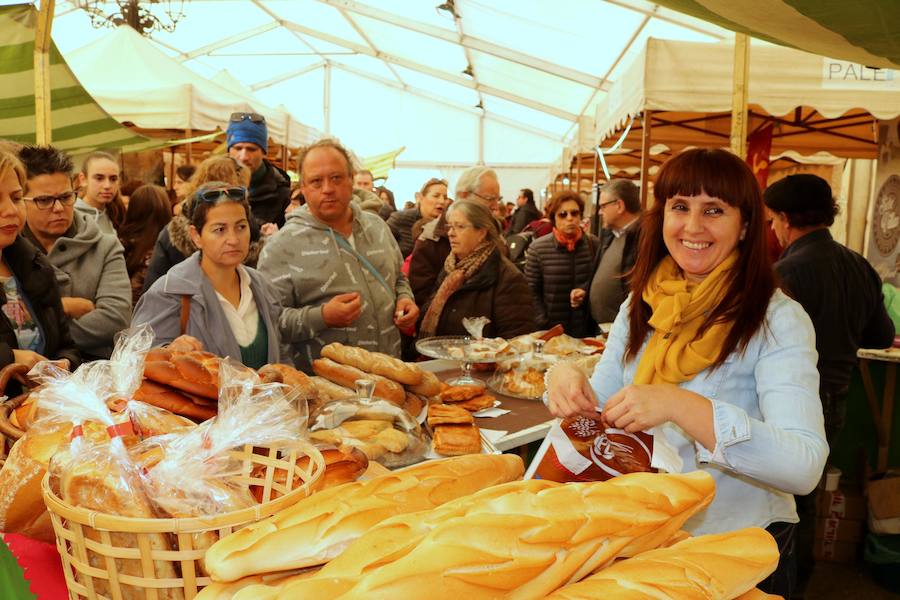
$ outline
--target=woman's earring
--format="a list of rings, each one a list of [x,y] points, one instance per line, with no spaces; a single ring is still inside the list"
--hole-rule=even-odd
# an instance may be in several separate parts
[[[747,228],[748,227],[744,226],[739,236],[739,240],[742,241],[744,240],[746,236]]]

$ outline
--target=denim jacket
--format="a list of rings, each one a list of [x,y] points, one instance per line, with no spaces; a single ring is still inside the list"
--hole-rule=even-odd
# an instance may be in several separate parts
[[[716,449],[711,453],[671,422],[659,428],[680,454],[685,472],[701,469],[712,475],[716,483],[716,496],[711,505],[686,523],[685,528],[694,534],[718,533],[751,526],[766,527],[773,522],[798,522],[793,494],[804,495],[812,491],[820,479],[828,454],[821,403],[818,395],[819,381],[814,331],[810,319],[801,306],[778,290],[770,300],[764,325],[753,337],[743,353],[732,353],[718,369],[706,369],[679,386],[710,399],[713,408]],[[627,316],[630,299],[622,305],[611,330],[605,351],[589,381],[602,407],[610,396],[633,381],[638,363],[646,347],[646,341],[635,361],[622,363],[629,330]]]

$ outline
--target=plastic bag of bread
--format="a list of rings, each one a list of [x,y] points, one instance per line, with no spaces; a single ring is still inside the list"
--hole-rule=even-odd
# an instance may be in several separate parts
[[[370,461],[375,461],[389,468],[406,466],[423,460],[428,449],[427,440],[417,420],[405,410],[388,401],[372,398],[373,382],[360,379],[357,383],[358,393],[356,398],[337,401],[322,407],[311,417],[310,438],[313,442],[332,444],[339,447],[352,446],[362,451]]]
[[[255,372],[229,360],[224,360],[219,368],[222,381],[219,413],[216,417],[184,432],[151,438],[134,450],[142,464],[147,489],[154,503],[165,513],[174,517],[213,515],[248,507],[256,503],[247,485],[235,483],[234,479],[244,468],[243,462],[232,457],[228,451],[249,445],[272,448],[288,448],[298,446],[306,436],[305,399],[299,402],[297,389],[280,383],[262,384]],[[304,410],[304,414],[298,411],[298,406]]]
[[[539,399],[543,394],[545,389],[544,382],[544,374],[551,365],[558,361],[557,357],[549,356],[536,352],[528,352],[517,357],[506,359],[497,363],[497,368],[489,380],[489,384],[492,389],[511,396],[528,399]]]

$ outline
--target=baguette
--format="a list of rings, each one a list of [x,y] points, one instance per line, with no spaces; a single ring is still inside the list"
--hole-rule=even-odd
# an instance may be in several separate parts
[[[348,346],[335,342],[322,347],[321,356],[339,363],[355,367],[363,371],[379,375],[406,385],[417,385],[421,383],[423,378],[423,372],[419,367],[382,353],[368,351],[362,348]]]
[[[429,398],[435,396],[441,392],[441,382],[433,372],[423,370],[422,373],[423,377],[421,383],[410,387],[407,389],[415,394]]]
[[[489,486],[519,478],[524,470],[520,457],[510,455],[475,455],[423,463],[403,470],[369,480],[344,484],[316,493],[274,516],[242,529],[219,541],[209,549],[206,556],[207,568],[215,581],[234,581],[244,576],[318,565],[334,558],[351,542],[376,524],[392,516],[431,508]]]
[[[323,406],[335,401],[351,398],[356,395],[355,389],[348,388],[337,384],[323,377],[315,376],[309,379],[316,390],[318,398]]]
[[[685,540],[670,547],[650,551],[617,563],[577,583],[560,589],[548,596],[548,600],[585,600],[595,598],[614,600],[629,600],[641,598],[694,598],[706,600],[730,600],[754,589],[756,585],[776,569],[780,553],[773,537],[761,528],[748,528],[723,534],[699,536]]]
[[[374,381],[375,385],[374,395],[387,400],[402,408],[407,399],[404,388],[396,382],[379,375],[365,372],[355,367],[338,363],[328,358],[321,358],[313,361],[313,369],[316,374],[347,388],[355,389],[355,382],[359,379],[366,379]]]
[[[710,503],[714,493],[714,482],[708,474],[699,471],[689,474],[629,474],[606,482],[559,484],[544,480],[518,481],[491,488],[423,513],[401,515],[385,521],[347,547],[344,553],[312,576],[293,577],[275,586],[250,586],[235,595],[233,599],[364,598],[495,599],[536,599],[611,563],[615,558],[647,551],[676,532],[686,520]]]

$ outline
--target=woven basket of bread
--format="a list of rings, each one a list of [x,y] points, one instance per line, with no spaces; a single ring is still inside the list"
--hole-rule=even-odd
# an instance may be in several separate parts
[[[155,600],[190,600],[212,580],[205,574],[203,558],[207,548],[219,538],[243,527],[269,517],[313,493],[326,468],[321,452],[310,444],[286,454],[271,449],[266,456],[249,446],[240,451],[234,451],[233,456],[243,462],[244,470],[235,480],[249,486],[260,486],[263,492],[261,504],[219,515],[187,518],[134,518],[102,513],[74,506],[62,500],[52,489],[49,475],[42,480],[42,494],[50,515],[70,597],[74,599]]]

